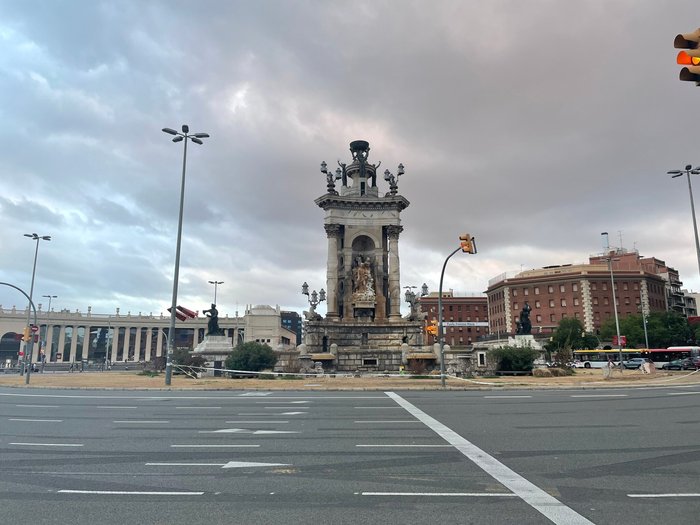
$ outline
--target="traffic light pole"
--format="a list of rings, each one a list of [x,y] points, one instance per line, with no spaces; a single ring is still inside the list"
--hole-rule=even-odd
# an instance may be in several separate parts
[[[18,287],[8,283],[0,282],[0,285],[8,286],[17,290],[21,293],[28,299],[29,303],[34,315],[34,326],[38,326],[37,313],[36,308],[30,296],[26,294],[23,290]],[[33,350],[34,334],[31,332],[29,342],[25,346],[25,353],[34,351]],[[29,384],[30,380],[31,366],[31,361],[29,366],[26,368],[25,379],[25,384]]]
[[[442,269],[440,278],[438,298],[438,338],[440,349],[440,370],[441,384],[442,388],[446,388],[445,374],[443,324],[442,299],[443,281],[447,263],[454,254],[462,250],[461,245],[451,253],[445,260]]]

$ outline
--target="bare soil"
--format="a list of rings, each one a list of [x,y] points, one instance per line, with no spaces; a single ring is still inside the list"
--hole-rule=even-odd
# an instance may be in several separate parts
[[[0,386],[44,388],[146,389],[187,390],[434,390],[442,389],[439,375],[429,379],[413,378],[409,376],[366,376],[358,377],[336,376],[315,376],[296,379],[234,379],[209,377],[194,379],[174,374],[170,387],[165,385],[164,373],[153,377],[133,372],[86,372],[82,373],[31,373],[29,386],[25,384],[25,377],[16,374],[0,375]],[[574,375],[561,377],[538,377],[528,376],[506,377],[487,377],[464,379],[446,378],[447,389],[462,390],[504,388],[584,388],[651,385],[665,386],[686,385],[700,385],[700,372],[658,372],[654,374],[644,374],[640,371],[614,371],[612,377],[605,379],[601,370],[577,370]]]

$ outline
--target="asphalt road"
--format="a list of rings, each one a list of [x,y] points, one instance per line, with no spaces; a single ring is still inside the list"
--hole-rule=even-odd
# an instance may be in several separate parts
[[[277,524],[308,523],[357,524],[500,523],[525,524],[691,524],[700,522],[700,387],[579,390],[444,392],[171,392],[59,390],[0,388],[0,522],[11,524]]]

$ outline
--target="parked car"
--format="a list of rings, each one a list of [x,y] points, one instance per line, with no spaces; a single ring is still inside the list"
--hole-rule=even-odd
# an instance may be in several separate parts
[[[662,365],[662,369],[667,370],[681,370],[696,369],[697,367],[692,358],[685,358],[683,359],[676,359]]]
[[[623,361],[623,365],[625,369],[638,369],[646,362],[646,358],[632,358],[626,361]]]

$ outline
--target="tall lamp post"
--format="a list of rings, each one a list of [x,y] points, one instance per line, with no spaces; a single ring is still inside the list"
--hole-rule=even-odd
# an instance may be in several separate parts
[[[174,275],[171,310],[171,317],[168,338],[166,364],[165,384],[170,386],[172,375],[172,356],[174,348],[177,299],[182,231],[184,200],[186,168],[187,150],[188,140],[200,145],[203,143],[201,139],[210,137],[207,133],[199,133],[189,134],[189,127],[185,123],[182,127],[182,132],[178,132],[170,128],[163,128],[162,131],[170,135],[174,135],[173,142],[178,142],[183,141],[184,145],[179,212]]]
[[[645,339],[645,346],[648,351],[649,349],[648,333],[647,328],[647,312],[643,305],[640,304],[639,309],[641,313],[642,317],[644,331]]]
[[[37,262],[38,255],[39,243],[42,240],[47,241],[51,241],[51,236],[40,236],[36,233],[32,233],[30,234],[24,234],[24,236],[36,241],[35,254],[34,256],[31,283],[30,287],[28,312],[26,324],[28,329],[30,326],[30,321],[31,305],[33,301],[33,292]],[[31,366],[32,355],[27,356],[27,345],[25,340],[24,351],[24,360],[20,367],[20,374],[22,374],[27,365]],[[34,337],[32,332],[29,337]]]
[[[616,326],[616,330],[619,354],[620,369],[621,373],[623,369],[622,346],[618,313],[617,304],[615,293],[615,287],[613,270],[612,265],[612,257],[610,253],[608,234],[607,232],[602,232],[601,234],[603,241],[603,245],[607,258],[608,266],[610,274],[613,301],[614,311],[614,315]]]
[[[214,295],[214,303],[212,304],[217,304],[217,291],[218,285],[223,284],[225,283],[222,281],[208,281],[208,283],[214,285],[215,290]]]
[[[43,348],[44,350],[44,358],[42,361],[42,366],[46,359],[46,345],[48,337],[49,323],[49,319],[51,312],[51,303],[53,298],[57,298],[57,295],[42,295],[43,298],[48,298],[48,303],[46,324],[46,328],[44,334]],[[52,353],[52,349],[49,349],[49,361],[51,361]]]
[[[682,174],[686,174],[688,184],[690,199],[692,218],[695,238],[696,254],[698,262],[698,267],[700,271],[700,242],[698,236],[698,231],[695,213],[694,203],[690,175],[693,174],[700,174],[700,167],[692,168],[692,165],[686,165],[684,170],[673,170],[666,172],[672,175],[672,178],[680,177]]]

